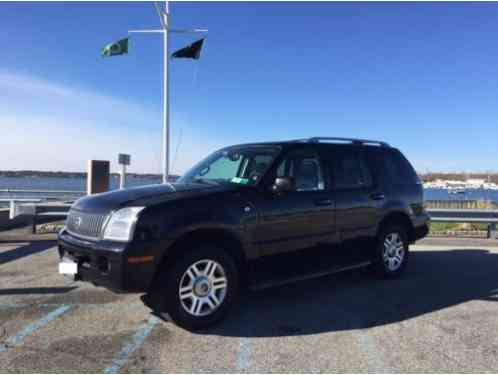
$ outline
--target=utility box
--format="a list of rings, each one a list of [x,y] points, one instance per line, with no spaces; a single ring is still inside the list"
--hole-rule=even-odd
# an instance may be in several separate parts
[[[90,195],[98,193],[105,192],[109,190],[110,175],[110,161],[94,160],[89,160],[87,166],[87,195]]]

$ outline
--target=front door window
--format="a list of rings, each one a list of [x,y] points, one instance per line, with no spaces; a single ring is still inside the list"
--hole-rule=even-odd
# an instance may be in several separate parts
[[[303,150],[297,150],[289,152],[276,169],[276,177],[286,177],[294,179],[297,191],[314,191],[325,190],[323,175],[318,157],[314,151],[310,149]]]

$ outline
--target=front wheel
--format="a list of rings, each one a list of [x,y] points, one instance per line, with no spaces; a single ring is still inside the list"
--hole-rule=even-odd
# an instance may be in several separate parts
[[[409,252],[409,246],[407,232],[402,226],[394,225],[386,225],[380,232],[377,238],[377,242],[375,258],[375,269],[378,275],[385,278],[392,278],[399,277],[402,273],[407,264]]]
[[[189,330],[196,330],[209,327],[224,317],[233,303],[238,293],[238,274],[236,265],[231,256],[223,249],[215,247],[206,246],[189,252],[177,261],[168,269],[163,282],[164,300],[163,309],[168,312],[172,320],[178,325]]]

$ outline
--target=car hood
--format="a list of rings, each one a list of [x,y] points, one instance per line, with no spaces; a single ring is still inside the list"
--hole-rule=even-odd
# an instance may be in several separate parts
[[[173,184],[168,183],[166,184],[161,184],[144,186],[125,189],[96,194],[78,199],[71,208],[83,211],[97,213],[107,213],[114,210],[128,206],[149,206],[173,200],[225,191],[230,191],[235,190],[238,186],[229,184],[218,185],[202,184],[198,183],[192,184],[181,184],[177,183]]]

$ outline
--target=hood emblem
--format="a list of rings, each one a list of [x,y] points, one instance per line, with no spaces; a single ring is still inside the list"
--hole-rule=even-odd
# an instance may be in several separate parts
[[[75,220],[75,225],[78,229],[81,225],[82,223],[82,219],[79,215]]]

